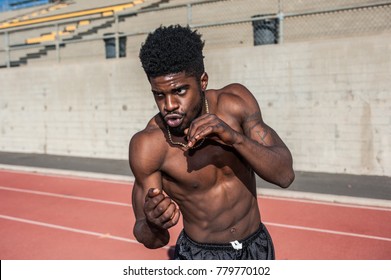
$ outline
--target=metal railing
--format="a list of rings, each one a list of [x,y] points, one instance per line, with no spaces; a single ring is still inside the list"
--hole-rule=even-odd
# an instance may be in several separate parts
[[[278,44],[293,41],[367,34],[391,31],[391,0],[385,1],[356,0],[330,1],[309,0],[306,6],[300,5],[301,1],[297,1],[297,6],[293,5],[294,0],[264,0],[205,0],[176,5],[168,4],[153,8],[140,9],[128,12],[115,13],[111,16],[104,17],[100,14],[77,17],[67,20],[35,24],[23,27],[13,27],[0,29],[0,66],[5,67],[17,66],[27,62],[30,50],[38,50],[39,55],[51,51],[56,52],[55,61],[62,61],[61,48],[71,45],[111,39],[115,41],[115,58],[121,57],[120,40],[125,37],[129,39],[139,37],[140,41],[157,26],[169,24],[183,24],[199,30],[204,36],[208,42],[207,47],[221,47],[247,45]],[[29,37],[49,30],[55,34],[52,41],[44,41],[33,44],[28,44],[24,41]],[[95,31],[84,30],[80,27],[66,37],[59,34],[69,25],[77,25],[86,19],[90,22],[89,27]],[[128,47],[128,53],[136,50]],[[20,52],[19,58],[13,58],[12,54],[17,57]],[[20,57],[24,53],[25,60]],[[31,57],[35,55],[30,53]]]

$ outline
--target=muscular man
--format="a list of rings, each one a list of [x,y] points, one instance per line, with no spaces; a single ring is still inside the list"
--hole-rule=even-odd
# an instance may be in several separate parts
[[[208,76],[204,69],[202,49],[204,44],[199,34],[181,26],[159,27],[148,36],[140,51],[140,60],[151,86],[151,90],[159,111],[149,122],[145,129],[134,135],[130,141],[129,154],[129,163],[135,177],[132,200],[136,221],[134,228],[134,237],[148,248],[158,248],[167,244],[170,238],[168,229],[177,224],[182,213],[184,228],[178,239],[175,252],[175,259],[274,259],[273,243],[265,227],[262,223],[257,202],[255,174],[268,181],[285,188],[291,184],[294,178],[291,153],[275,131],[264,123],[257,101],[248,89],[239,84],[231,84],[221,89],[207,89]]]

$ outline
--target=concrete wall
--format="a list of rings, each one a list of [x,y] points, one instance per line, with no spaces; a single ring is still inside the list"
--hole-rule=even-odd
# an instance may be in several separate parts
[[[256,96],[260,104],[265,121],[275,129],[287,143],[293,153],[296,170],[316,171],[340,173],[382,175],[391,176],[391,169],[391,35],[301,43],[291,43],[282,45],[233,50],[213,53],[214,60],[209,60],[209,68],[214,70],[214,86],[220,86],[232,80],[243,82]]]
[[[391,33],[377,36],[347,38],[338,40],[291,43],[254,47],[234,48],[221,50],[211,49],[205,53],[207,71],[210,77],[210,88],[221,87],[230,82],[242,82],[256,95],[262,109],[264,120],[278,132],[293,152],[295,170],[391,176]],[[142,71],[136,55],[121,59],[67,62],[52,65],[40,64],[17,68],[0,69],[0,151],[9,151],[126,159],[129,139],[136,132],[142,129],[147,121],[157,110],[149,90],[149,85]]]

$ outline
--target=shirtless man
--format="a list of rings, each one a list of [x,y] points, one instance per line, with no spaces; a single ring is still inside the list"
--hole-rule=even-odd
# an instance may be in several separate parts
[[[204,44],[199,34],[181,26],[159,27],[149,35],[140,51],[140,60],[151,86],[151,90],[159,111],[149,122],[144,130],[139,132],[132,137],[129,148],[129,163],[135,177],[132,200],[136,221],[134,228],[134,237],[148,248],[158,248],[166,245],[170,238],[168,229],[176,225],[182,213],[184,228],[178,239],[175,252],[175,259],[274,259],[273,243],[265,227],[262,223],[257,202],[255,174],[268,181],[285,188],[291,184],[294,178],[291,153],[274,130],[263,122],[258,103],[250,91],[240,84],[231,84],[219,90],[207,89],[208,76],[204,69],[202,49]]]

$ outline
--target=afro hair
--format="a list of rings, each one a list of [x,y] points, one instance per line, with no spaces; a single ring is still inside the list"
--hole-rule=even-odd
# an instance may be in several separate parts
[[[204,43],[201,39],[201,35],[187,27],[183,27],[179,25],[172,25],[167,27],[162,26],[158,28],[153,32],[149,34],[146,40],[140,50],[139,57],[143,68],[146,74],[149,78],[153,78],[169,74],[179,73],[184,71],[186,75],[200,77],[204,72],[203,49]]]

